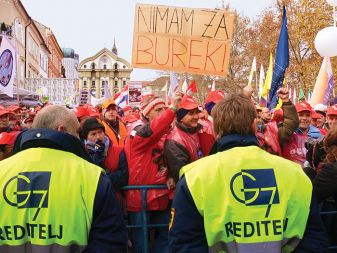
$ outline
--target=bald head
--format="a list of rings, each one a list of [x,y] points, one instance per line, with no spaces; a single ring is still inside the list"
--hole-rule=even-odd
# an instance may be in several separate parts
[[[78,137],[78,133],[79,125],[78,121],[74,112],[62,106],[56,105],[51,105],[44,108],[38,112],[33,121],[32,128],[46,128],[68,133],[77,137]]]

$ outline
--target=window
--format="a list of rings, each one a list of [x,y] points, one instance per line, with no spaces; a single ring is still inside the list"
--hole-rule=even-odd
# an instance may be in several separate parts
[[[91,66],[92,69],[95,70],[95,63],[92,63]]]
[[[127,66],[123,65],[123,69],[127,68],[125,67]]]
[[[126,81],[124,79],[123,82],[123,88],[126,84]]]
[[[87,85],[87,81],[84,81],[83,84],[85,88]]]
[[[107,69],[107,65],[105,63],[103,66],[103,69]]]
[[[95,81],[93,79],[92,83],[92,87],[95,87]]]
[[[118,81],[115,81],[115,87],[118,87]]]
[[[88,67],[85,65],[82,67],[85,69]]]
[[[116,62],[114,66],[115,70],[119,69],[118,68],[118,64]]]

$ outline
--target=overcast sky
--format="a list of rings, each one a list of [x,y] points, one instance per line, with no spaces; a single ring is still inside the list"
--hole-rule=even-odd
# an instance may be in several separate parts
[[[79,55],[81,60],[86,58],[92,56],[105,47],[111,50],[115,38],[119,56],[131,63],[133,29],[134,9],[137,2],[149,4],[157,4],[175,6],[198,8],[213,8],[221,6],[221,0],[172,0],[168,1],[162,0],[143,0],[139,1],[133,0],[21,0],[30,16],[34,19],[44,24],[52,29],[61,47],[69,47],[74,49]],[[272,4],[274,0],[259,0],[255,1],[245,0],[224,0],[225,4],[229,3],[231,7],[237,9],[239,12],[252,18],[261,13],[261,11]],[[134,69],[131,76],[131,80],[150,80],[157,76],[157,72],[141,69]]]

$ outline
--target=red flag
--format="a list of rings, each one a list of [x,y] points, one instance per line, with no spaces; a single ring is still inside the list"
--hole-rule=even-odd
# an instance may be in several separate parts
[[[122,92],[119,92],[115,93],[115,94],[113,98],[115,100],[118,98],[121,93]]]
[[[186,92],[187,94],[192,93],[197,93],[197,87],[195,79],[194,81],[193,79],[188,87]]]

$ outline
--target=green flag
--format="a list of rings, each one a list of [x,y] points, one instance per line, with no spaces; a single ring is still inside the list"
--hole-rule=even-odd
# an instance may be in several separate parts
[[[305,97],[305,96],[304,92],[302,88],[300,88],[298,99],[300,101],[307,99]]]

